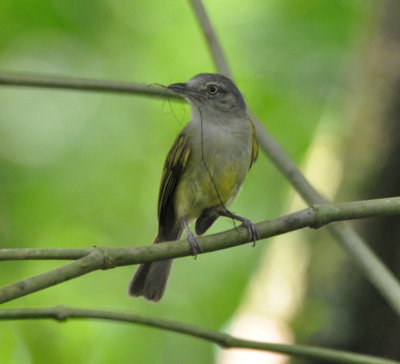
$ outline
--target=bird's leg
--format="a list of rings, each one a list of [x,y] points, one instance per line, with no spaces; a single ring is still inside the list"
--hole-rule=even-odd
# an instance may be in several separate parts
[[[228,217],[232,219],[240,221],[246,228],[248,232],[250,240],[253,241],[253,246],[255,246],[256,242],[256,241],[260,239],[260,235],[255,225],[248,219],[234,214],[225,208],[221,206],[221,207],[217,208],[216,211],[220,216]]]
[[[187,220],[185,218],[182,219],[182,224],[187,234],[187,239],[191,247],[192,251],[192,255],[196,258],[197,254],[201,253],[203,250],[200,245],[197,239],[197,238],[189,228],[189,225]]]

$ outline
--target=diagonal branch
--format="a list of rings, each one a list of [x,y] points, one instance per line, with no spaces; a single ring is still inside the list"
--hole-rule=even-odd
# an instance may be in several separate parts
[[[376,256],[366,244],[351,227],[345,224],[331,224],[327,229],[338,241],[358,265],[361,270],[364,274],[398,314],[400,316],[400,284],[396,278]],[[320,204],[330,202],[317,192],[303,175],[296,165],[254,116],[251,116],[255,123],[258,142],[262,149],[268,156],[275,165],[299,193],[308,204]],[[224,58],[223,52],[203,6],[201,0],[190,0],[197,18],[203,29],[215,64],[218,71],[230,76],[229,71],[227,74],[227,62]]]
[[[278,353],[310,359],[328,360],[332,362],[351,364],[400,364],[400,362],[393,360],[342,351],[302,345],[290,345],[253,341],[242,339],[223,333],[188,324],[174,321],[119,312],[99,310],[92,310],[58,306],[59,307],[7,309],[0,310],[0,320],[52,319],[59,321],[64,321],[68,319],[93,319],[127,323],[139,324],[173,332],[184,334],[214,343],[225,349],[234,348],[244,348]]]
[[[231,71],[224,53],[213,27],[209,19],[205,9],[201,0],[190,0],[190,3],[195,13],[201,29],[207,41],[207,44],[211,53],[213,57],[214,62],[219,73],[229,77],[231,76]]]
[[[65,259],[78,259],[73,262],[54,269],[0,288],[0,303],[6,302],[100,269],[110,269],[115,267],[180,257],[188,256],[192,254],[190,245],[181,241],[175,241],[156,244],[124,248],[120,247],[95,247],[91,249],[0,249],[0,260]],[[381,216],[400,215],[400,197],[333,204],[317,205],[271,220],[258,223],[256,226],[262,240],[263,239],[307,227],[317,228],[335,221]],[[198,238],[204,253],[229,248],[249,242],[247,231],[243,226],[220,233]]]

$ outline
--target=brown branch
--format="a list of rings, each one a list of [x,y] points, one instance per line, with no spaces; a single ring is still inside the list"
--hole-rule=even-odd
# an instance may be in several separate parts
[[[225,349],[234,348],[244,348],[279,353],[309,359],[315,359],[348,364],[400,364],[400,362],[388,359],[342,351],[302,345],[291,345],[262,342],[241,339],[227,334],[180,322],[119,312],[99,310],[92,310],[58,306],[59,307],[7,309],[0,310],[0,320],[52,319],[59,321],[64,321],[70,319],[93,319],[127,323],[139,324],[173,332],[187,335],[214,343]]]

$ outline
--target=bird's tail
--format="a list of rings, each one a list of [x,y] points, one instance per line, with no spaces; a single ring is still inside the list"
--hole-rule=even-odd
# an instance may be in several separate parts
[[[129,295],[136,297],[142,296],[148,300],[156,302],[160,300],[164,294],[172,262],[172,259],[165,260],[141,264],[136,271],[132,280],[130,283],[128,291]],[[169,241],[178,239],[181,234],[181,230],[179,228],[179,232],[176,232],[176,237],[168,238]],[[162,240],[157,236],[153,243],[159,243],[166,240]]]

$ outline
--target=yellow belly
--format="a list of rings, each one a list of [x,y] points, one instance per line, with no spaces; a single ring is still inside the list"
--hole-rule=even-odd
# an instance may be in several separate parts
[[[221,205],[228,206],[238,193],[244,178],[237,167],[232,165],[217,169],[210,165],[206,169],[200,160],[196,168],[189,168],[181,178],[181,180],[177,187],[175,197],[175,210],[178,218],[186,217],[189,220],[197,219],[205,208]]]

